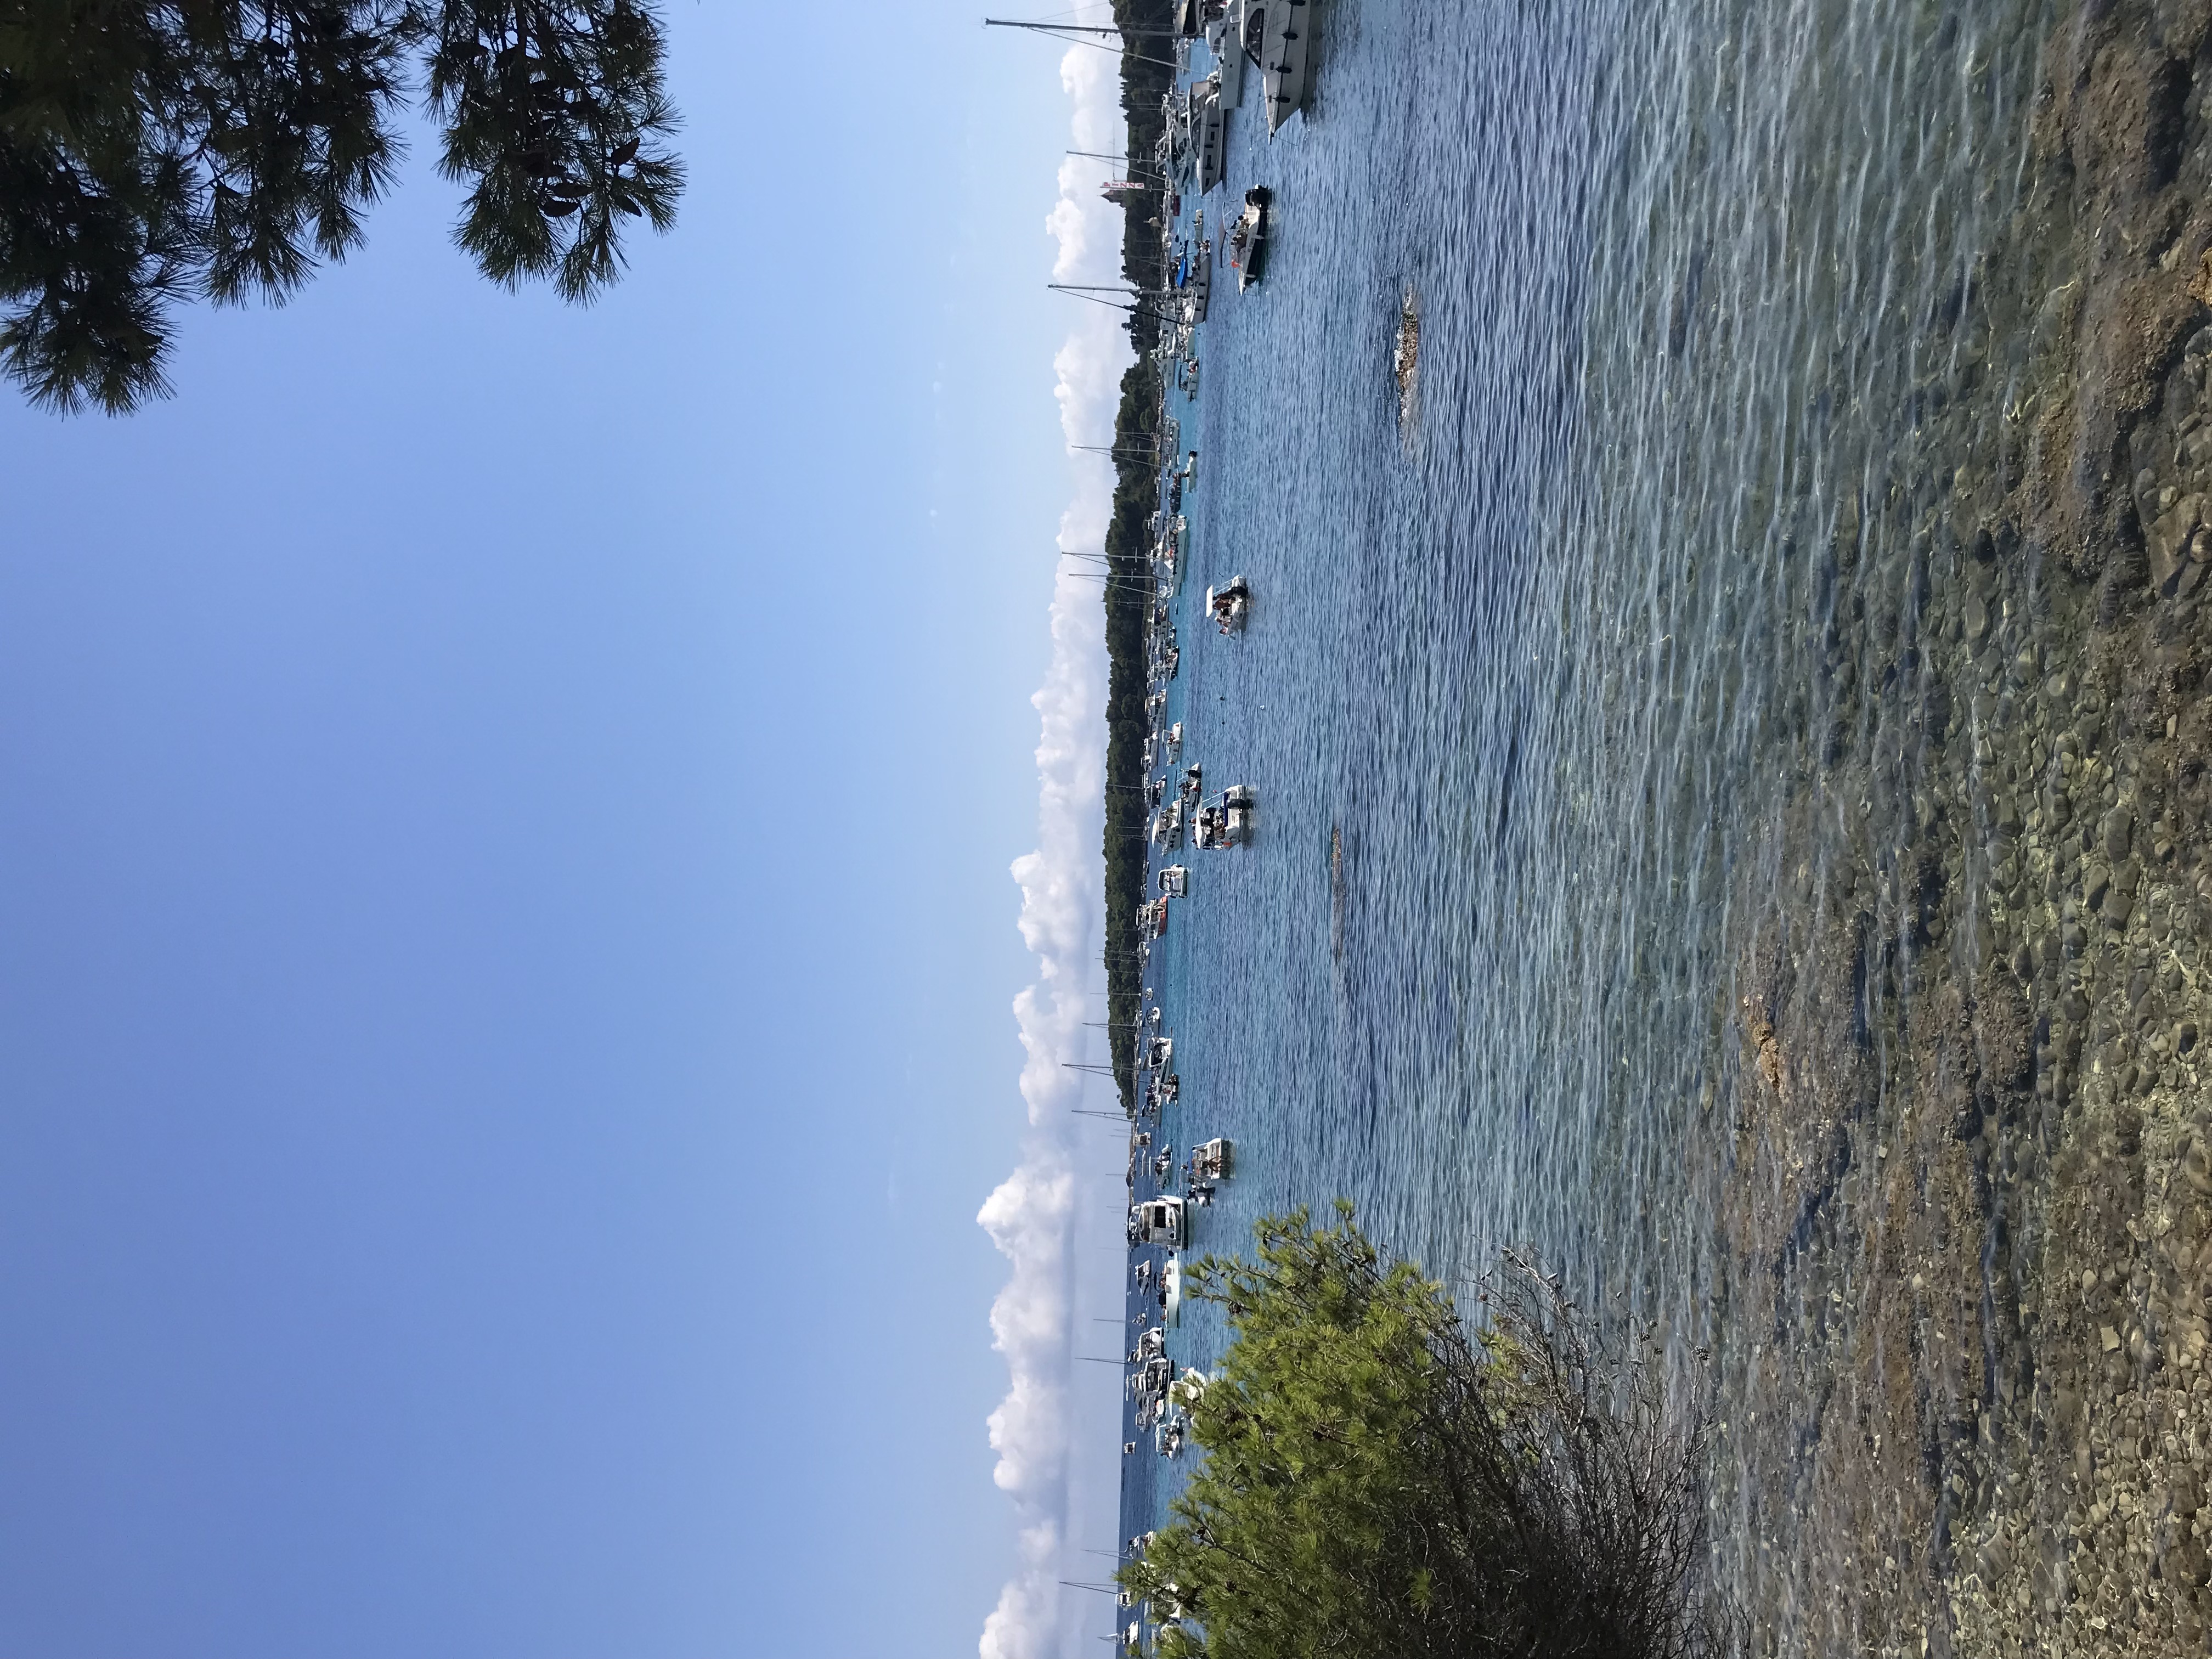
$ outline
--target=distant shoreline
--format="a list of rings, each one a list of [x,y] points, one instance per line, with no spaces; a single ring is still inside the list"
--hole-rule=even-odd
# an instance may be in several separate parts
[[[1158,325],[1148,313],[1132,313],[1128,327],[1138,359],[1123,377],[1113,442],[1117,473],[1112,514],[1104,544],[1109,578],[1103,598],[1109,671],[1104,809],[1105,941],[1109,1053],[1124,1110],[1133,1111],[1135,1097],[1134,1030],[1143,990],[1138,954],[1137,908],[1144,902],[1146,875],[1143,745],[1146,729],[1144,588],[1149,584],[1150,523],[1158,499],[1158,464],[1133,458],[1156,447],[1163,387],[1149,354],[1157,342]],[[1127,125],[1125,155],[1148,158],[1163,129],[1161,101],[1172,82],[1172,73],[1125,46],[1121,64],[1122,102]],[[1163,276],[1158,192],[1148,191],[1124,199],[1123,276],[1139,289],[1158,289]],[[1170,0],[1114,0],[1115,22],[1122,29],[1165,29],[1172,23]]]

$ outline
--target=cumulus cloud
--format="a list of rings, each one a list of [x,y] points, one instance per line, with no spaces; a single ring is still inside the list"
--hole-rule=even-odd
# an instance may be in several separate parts
[[[1040,717],[1038,846],[1012,866],[1022,896],[1020,932],[1036,960],[1036,978],[1013,1003],[1026,1059],[1019,1083],[1030,1120],[1020,1165],[988,1199],[977,1218],[1012,1267],[991,1312],[994,1344],[1008,1363],[1011,1388],[988,1423],[997,1484],[1012,1497],[1020,1521],[1017,1561],[979,1644],[983,1659],[1046,1659],[1060,1652],[1066,1618],[1057,1580],[1073,1575],[1062,1557],[1069,1547],[1075,1281],[1073,1243],[1080,1207],[1070,1109],[1079,1102],[1083,1076],[1061,1062],[1085,1056],[1087,996],[1099,975],[1105,671],[1099,588],[1064,566],[1048,613],[1054,648],[1045,681],[1032,700]],[[1107,443],[1129,351],[1115,312],[1083,307],[1054,362],[1062,428],[1070,445]],[[1117,281],[1121,216],[1097,198],[1098,164],[1070,159],[1060,170],[1060,197],[1045,225],[1057,243],[1056,281]],[[1073,48],[1061,64],[1062,82],[1073,103],[1075,148],[1104,151],[1121,140],[1112,57]],[[1099,550],[1110,512],[1113,477],[1098,457],[1076,457],[1074,492],[1059,525],[1059,545],[1066,552]]]

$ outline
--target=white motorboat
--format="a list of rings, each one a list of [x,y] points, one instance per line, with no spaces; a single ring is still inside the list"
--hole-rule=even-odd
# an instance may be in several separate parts
[[[1193,1173],[1202,1179],[1216,1181],[1228,1178],[1233,1171],[1234,1156],[1233,1142],[1224,1137],[1204,1142],[1194,1150],[1191,1159]]]
[[[1187,895],[1188,879],[1188,867],[1178,865],[1162,870],[1158,878],[1158,890],[1162,895],[1170,896],[1183,896]]]
[[[1182,803],[1179,798],[1167,803],[1152,818],[1149,836],[1155,846],[1164,850],[1171,850],[1182,846],[1184,831]]]
[[[1244,292],[1261,280],[1267,255],[1272,192],[1262,185],[1247,191],[1243,210],[1229,229],[1225,244],[1229,263],[1238,272],[1239,291]]]
[[[1224,110],[1234,110],[1241,101],[1244,54],[1238,41],[1237,9],[1233,7],[1208,23],[1204,35],[1215,65]]]
[[[1194,327],[1206,320],[1210,296],[1212,260],[1200,255],[1193,258],[1182,291],[1184,296],[1182,319],[1187,325]]]
[[[1243,40],[1247,50],[1252,52],[1261,71],[1265,108],[1271,138],[1304,104],[1307,88],[1310,27],[1314,8],[1311,0],[1245,0]]]
[[[1256,805],[1256,793],[1250,786],[1237,786],[1226,790],[1223,798],[1223,810],[1225,815],[1225,826],[1232,844],[1248,844],[1253,831]]]
[[[1194,816],[1194,839],[1199,848],[1208,850],[1222,850],[1251,842],[1256,805],[1255,793],[1249,786],[1237,786],[1226,791],[1217,804],[1201,804]]]
[[[1237,574],[1219,587],[1208,587],[1206,597],[1206,611],[1216,623],[1219,632],[1224,635],[1241,632],[1245,627],[1250,607],[1249,583],[1243,574]]]
[[[1171,1253],[1164,1264],[1161,1278],[1163,1325],[1171,1328],[1178,1326],[1182,1293],[1182,1273],[1179,1256]]]
[[[1188,1242],[1185,1203],[1182,1198],[1168,1195],[1146,1200],[1131,1207],[1131,1224],[1136,1244],[1162,1244],[1178,1249]],[[1171,1258],[1168,1272],[1171,1281],[1180,1274]]]
[[[1201,198],[1219,184],[1225,170],[1225,119],[1218,75],[1194,83],[1189,90],[1188,117],[1194,149],[1195,190]],[[1204,247],[1202,220],[1196,234],[1200,246]]]

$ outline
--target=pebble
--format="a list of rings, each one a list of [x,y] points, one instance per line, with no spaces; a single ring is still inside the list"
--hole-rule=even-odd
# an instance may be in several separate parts
[[[2181,1162],[2181,1169],[2188,1185],[2199,1194],[2212,1195],[2212,1154],[2209,1154],[2204,1141],[2193,1136],[2186,1146]]]

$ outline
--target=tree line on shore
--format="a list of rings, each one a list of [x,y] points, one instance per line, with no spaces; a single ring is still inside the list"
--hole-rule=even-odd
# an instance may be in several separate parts
[[[1146,633],[1152,518],[1158,506],[1159,465],[1156,455],[1163,386],[1150,355],[1158,341],[1158,324],[1147,307],[1131,312],[1128,328],[1139,360],[1124,374],[1112,447],[1118,476],[1105,545],[1108,576],[1103,598],[1109,667],[1104,823],[1105,943],[1109,1054],[1125,1111],[1135,1104],[1134,1032],[1143,991],[1137,949],[1137,912],[1146,898],[1143,744],[1147,729]],[[1152,155],[1163,129],[1162,100],[1173,78],[1139,30],[1164,31],[1172,22],[1171,0],[1114,0],[1115,22],[1128,32],[1122,56],[1121,100],[1127,125],[1126,155],[1136,161]],[[1164,261],[1158,223],[1164,209],[1159,191],[1147,190],[1124,198],[1123,275],[1139,290],[1160,287]]]

